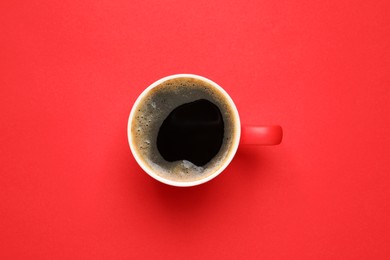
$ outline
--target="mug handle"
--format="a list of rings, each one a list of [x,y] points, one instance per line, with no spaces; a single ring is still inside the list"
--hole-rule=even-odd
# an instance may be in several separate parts
[[[247,145],[247,144],[254,145],[277,145],[281,143],[283,135],[283,131],[280,125],[273,125],[269,126],[241,126],[241,133],[240,144]]]

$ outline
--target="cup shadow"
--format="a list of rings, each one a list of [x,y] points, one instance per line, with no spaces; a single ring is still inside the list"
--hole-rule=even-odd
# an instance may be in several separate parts
[[[246,178],[242,178],[242,176],[236,176],[241,177],[242,181],[252,181],[256,178],[260,177],[262,172],[268,168],[271,162],[271,158],[268,157],[266,152],[257,146],[248,146],[244,147],[239,147],[236,155],[234,159],[229,167],[234,168],[238,175],[244,173]],[[249,177],[248,175],[253,175],[253,177]]]
[[[171,210],[175,212],[181,212],[181,214],[187,211],[193,210],[203,205],[207,199],[211,196],[214,189],[216,185],[210,182],[205,184],[200,185],[191,187],[177,187],[171,186],[157,182],[158,181],[153,181],[153,187],[155,194],[159,201]]]
[[[262,173],[266,166],[265,161],[265,154],[255,147],[240,148],[232,162],[227,169],[214,179],[206,183],[197,186],[189,187],[176,187],[163,184],[156,181],[150,183],[155,187],[150,187],[154,191],[158,201],[166,207],[174,214],[179,213],[180,215],[184,215],[200,211],[205,207],[209,207],[216,200],[220,200],[224,196],[220,194],[233,193],[241,193],[243,188],[239,186],[241,185],[247,186],[250,185],[256,186],[261,181]]]

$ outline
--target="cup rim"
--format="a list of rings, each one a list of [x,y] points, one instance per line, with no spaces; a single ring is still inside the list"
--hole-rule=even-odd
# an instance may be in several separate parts
[[[174,74],[169,76],[164,77],[156,81],[150,85],[140,94],[136,100],[133,105],[128,119],[127,130],[128,141],[130,149],[134,157],[138,164],[148,175],[157,180],[161,182],[172,186],[181,187],[187,187],[199,185],[207,182],[219,175],[230,163],[234,157],[237,151],[239,144],[241,133],[241,126],[239,114],[237,108],[234,103],[232,99],[229,95],[223,88],[213,81],[205,77],[193,74]],[[188,77],[200,80],[205,81],[210,84],[218,90],[223,94],[225,98],[233,109],[234,122],[236,122],[237,131],[235,131],[234,142],[231,147],[231,151],[225,159],[224,163],[214,172],[206,177],[198,180],[192,181],[175,181],[162,177],[146,165],[137,153],[132,140],[131,128],[131,124],[134,117],[135,111],[141,101],[143,97],[147,95],[149,91],[156,87],[165,81],[177,78],[181,78],[184,77]]]

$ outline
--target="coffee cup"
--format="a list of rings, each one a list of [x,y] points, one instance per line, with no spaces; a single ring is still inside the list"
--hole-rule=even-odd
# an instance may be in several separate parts
[[[169,185],[183,187],[193,186],[205,183],[216,177],[230,164],[236,153],[239,145],[276,145],[281,143],[282,137],[282,128],[277,125],[241,126],[239,114],[234,102],[225,90],[215,82],[204,77],[192,74],[176,74],[158,80],[145,89],[136,100],[131,110],[128,121],[127,132],[130,149],[136,161],[145,172],[156,180]]]

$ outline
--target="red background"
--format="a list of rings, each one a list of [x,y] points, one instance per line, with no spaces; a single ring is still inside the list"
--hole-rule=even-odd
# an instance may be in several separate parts
[[[390,35],[389,2],[385,0],[274,1],[270,0],[250,1],[126,1],[122,0],[73,1],[0,1],[0,259],[131,259],[168,257],[172,259],[390,259],[390,161]],[[285,133],[282,145],[275,147],[241,147],[236,158],[223,174],[205,185],[183,189],[160,184],[141,171],[132,156],[127,142],[126,125],[131,106],[143,89],[159,78],[176,73],[195,73],[216,81],[230,93],[240,111],[242,122],[248,124],[282,124]]]

